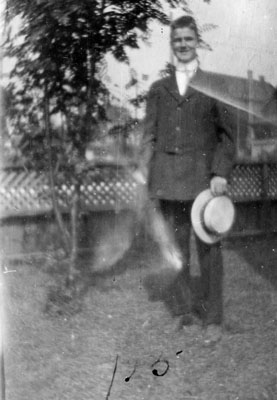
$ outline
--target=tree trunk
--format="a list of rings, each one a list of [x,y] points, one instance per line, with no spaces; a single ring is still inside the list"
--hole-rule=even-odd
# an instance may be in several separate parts
[[[78,230],[79,225],[78,220],[79,222],[79,211],[80,189],[80,182],[76,182],[72,200],[71,215],[71,250],[69,270],[68,273],[67,286],[72,289],[74,288],[75,279],[78,272],[77,267],[76,269],[77,264],[78,254],[78,238],[79,228]]]
[[[64,249],[66,254],[70,254],[70,236],[66,228],[61,212],[56,194],[55,187],[55,182],[53,162],[52,148],[51,143],[52,145],[52,137],[50,125],[49,104],[49,99],[47,89],[45,86],[44,116],[45,124],[45,128],[48,146],[48,162],[49,176],[51,195],[54,213],[60,231]]]

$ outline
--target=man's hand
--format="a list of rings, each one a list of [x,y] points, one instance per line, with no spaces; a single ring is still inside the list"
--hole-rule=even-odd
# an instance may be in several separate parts
[[[224,177],[216,176],[215,176],[211,179],[210,184],[210,189],[213,195],[215,196],[219,196],[225,194],[227,191],[227,181]]]

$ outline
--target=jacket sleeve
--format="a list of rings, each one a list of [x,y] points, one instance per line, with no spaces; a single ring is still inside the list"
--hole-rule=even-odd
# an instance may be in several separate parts
[[[215,121],[217,129],[217,144],[212,163],[211,174],[213,176],[220,176],[228,179],[231,173],[235,158],[235,142],[234,138],[235,128],[235,122],[233,117],[232,119],[232,110],[228,107],[221,103],[217,102],[216,101],[214,109],[215,117]]]
[[[144,129],[141,147],[140,154],[140,165],[148,168],[149,163],[152,157],[154,146],[156,139],[157,126],[158,118],[158,102],[159,92],[158,87],[155,82],[151,87],[148,93],[146,104],[146,113],[144,123]]]

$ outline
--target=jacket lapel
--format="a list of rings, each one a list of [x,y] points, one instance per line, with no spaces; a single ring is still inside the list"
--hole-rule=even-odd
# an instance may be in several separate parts
[[[198,69],[195,75],[190,82],[187,89],[185,94],[182,97],[179,93],[175,74],[175,70],[172,73],[164,83],[164,87],[169,93],[176,101],[179,105],[186,101],[191,97],[197,94],[198,92],[197,90],[193,88],[194,86],[198,87],[200,85],[201,88],[201,82],[203,79],[203,71],[199,69]]]
[[[164,86],[165,88],[172,97],[179,103],[182,98],[182,96],[180,96],[179,92],[175,75],[175,72],[171,72],[173,73],[164,81]]]
[[[184,96],[182,96],[182,102],[185,101],[198,94],[200,92],[195,88],[197,87],[201,87],[201,82],[203,79],[203,71],[199,69],[198,69],[196,73],[189,83],[188,87]]]

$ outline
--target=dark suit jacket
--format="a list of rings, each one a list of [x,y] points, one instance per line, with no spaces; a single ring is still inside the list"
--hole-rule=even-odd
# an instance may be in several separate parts
[[[208,187],[212,174],[228,178],[231,171],[234,157],[234,142],[232,133],[230,117],[226,107],[215,99],[194,88],[210,88],[210,74],[199,69],[183,97],[179,95],[175,74],[157,81],[151,86],[148,96],[145,123],[145,137],[144,144],[145,154],[150,154],[149,170],[149,186],[151,197],[163,199],[185,201],[194,199],[198,193]]]

